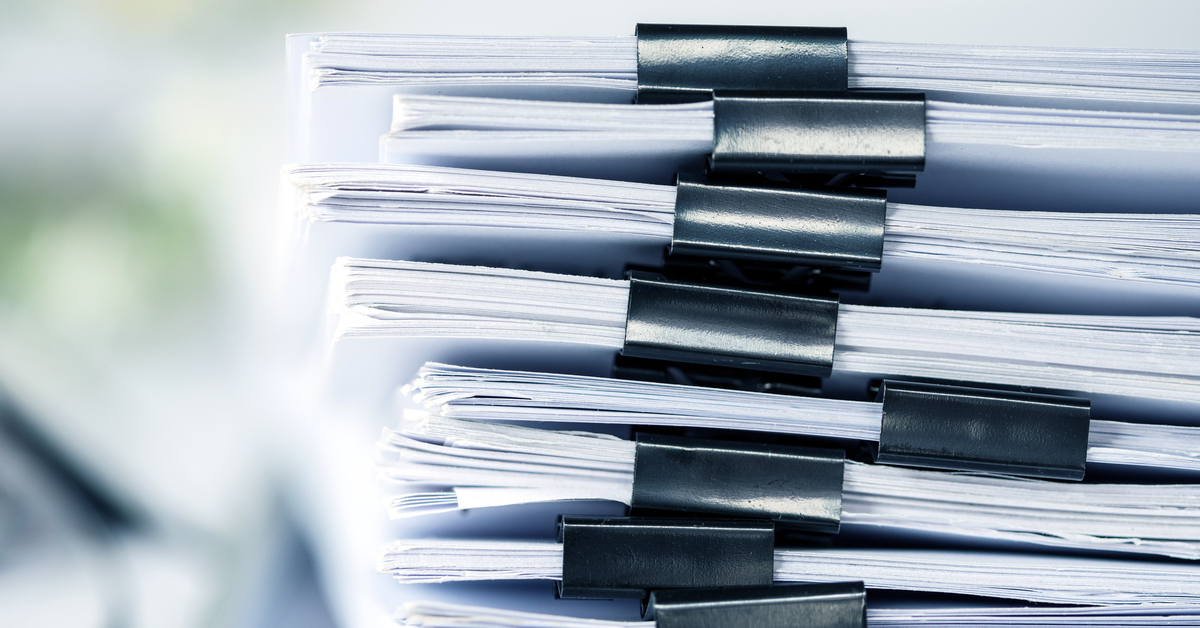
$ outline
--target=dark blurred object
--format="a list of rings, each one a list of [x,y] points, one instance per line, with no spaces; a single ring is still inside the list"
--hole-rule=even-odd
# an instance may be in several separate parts
[[[0,625],[132,626],[133,582],[119,538],[140,528],[139,518],[105,491],[58,449],[8,397],[0,393],[0,577]]]
[[[99,527],[95,532],[108,534],[131,531],[141,527],[137,515],[97,484],[48,438],[38,430],[32,422],[12,404],[8,397],[0,393],[0,432],[14,447],[23,451],[31,461],[39,467],[39,471],[58,486],[65,497],[71,500],[83,513],[83,521]]]

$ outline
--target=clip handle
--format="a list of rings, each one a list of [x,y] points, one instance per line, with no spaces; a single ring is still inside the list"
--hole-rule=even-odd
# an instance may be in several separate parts
[[[846,582],[759,587],[731,587],[712,589],[679,589],[652,592],[643,613],[643,619],[656,621],[656,628],[726,628],[737,626],[760,628],[866,628],[866,596],[863,582]]]
[[[640,273],[631,273],[625,340],[621,353],[626,356],[774,371],[805,375],[828,376],[832,370],[838,308],[838,301],[834,298],[778,294],[717,286],[674,282]]]
[[[845,91],[848,87],[847,30],[843,28],[638,24],[636,29],[638,61],[638,103],[682,102],[707,100],[715,90]]]
[[[698,177],[680,175],[677,180],[673,239],[670,246],[670,254],[840,268],[877,272],[881,268],[886,214],[886,193],[878,190],[834,188],[753,187],[708,183]]]
[[[876,459],[878,463],[969,471],[977,471],[1067,480],[1080,480],[1084,478],[1090,423],[1090,402],[1086,399],[1050,395],[933,384],[884,380],[880,393],[883,415]]]
[[[777,172],[789,173],[890,173],[923,171],[925,160],[925,97],[918,93],[875,93],[863,92],[799,94],[716,92],[714,96],[714,136],[713,151],[709,158],[710,169],[717,173]]]
[[[772,584],[774,571],[774,525],[767,520],[668,519],[629,517],[565,517],[560,517],[558,537],[563,546],[563,576],[559,586],[559,597],[583,599],[642,598],[652,589]]]
[[[631,507],[635,509],[666,510],[743,518],[767,518],[792,529],[834,534],[839,532],[844,474],[844,451],[757,443],[740,443],[639,433],[637,439]]]

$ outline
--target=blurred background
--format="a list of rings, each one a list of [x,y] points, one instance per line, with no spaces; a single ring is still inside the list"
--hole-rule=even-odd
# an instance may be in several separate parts
[[[1184,2],[1008,2],[989,4],[946,2],[610,2],[581,5],[559,2],[465,2],[218,0],[5,0],[0,5],[0,68],[6,81],[0,99],[0,626],[333,626],[309,552],[287,505],[289,455],[277,436],[289,427],[269,321],[278,170],[285,154],[284,33],[319,31],[382,31],[418,33],[630,35],[637,21],[850,26],[851,38],[898,41],[1124,47],[1200,47],[1200,5]]]

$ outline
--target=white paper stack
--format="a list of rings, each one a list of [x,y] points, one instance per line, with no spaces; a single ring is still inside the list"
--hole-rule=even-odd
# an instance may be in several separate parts
[[[1085,316],[890,308],[842,304],[839,308],[833,366],[835,372],[917,377],[1052,389],[1189,403],[1200,401],[1200,319],[1185,317]],[[392,350],[378,340],[428,338],[514,342],[557,354],[584,348],[599,350],[576,356],[591,371],[606,370],[616,352],[623,347],[629,282],[492,268],[343,258],[335,266],[330,308],[338,316],[331,343],[336,362],[339,345],[356,340],[376,340],[371,367],[380,372],[398,368],[387,376],[397,382],[420,366],[405,362],[385,363]],[[361,354],[339,360],[361,362]]]
[[[909,530],[951,537],[998,540],[1081,550],[1101,550],[1164,555],[1190,559],[1200,559],[1200,485],[1078,484],[899,468],[848,461],[845,465],[841,517],[843,530],[866,529],[873,535],[886,531]],[[633,506],[635,442],[589,433],[559,432],[425,415],[407,424],[402,432],[386,430],[378,446],[376,464],[382,477],[408,485],[411,489],[387,499],[390,516],[397,519],[448,511],[553,501],[606,500]],[[443,487],[432,492],[426,486]]]
[[[314,236],[315,226],[336,223],[362,225],[342,247],[366,247],[378,227],[379,239],[424,240],[430,232],[419,228],[458,228],[457,235],[484,228],[523,230],[519,233],[491,232],[493,248],[503,250],[508,239],[519,239],[529,231],[555,230],[564,239],[580,231],[595,239],[610,233],[627,235],[631,244],[647,239],[659,248],[670,244],[674,215],[675,191],[673,186],[504,172],[383,164],[313,164],[288,166],[284,173],[295,194],[291,208],[297,224],[296,248],[301,248]],[[980,264],[1051,273],[1169,284],[1186,287],[1200,285],[1200,252],[1190,243],[1200,238],[1200,214],[1126,214],[982,210],[891,203],[885,228],[885,265],[893,259],[943,260],[948,264]]]
[[[1157,103],[1186,106],[1200,103],[1200,55],[1190,51],[1099,49],[1028,48],[849,41],[848,46],[850,89],[898,89],[943,93],[974,94],[977,98],[1022,96],[1132,103]],[[632,99],[637,86],[637,37],[576,38],[562,37],[500,37],[379,34],[325,34],[312,39],[304,58],[311,89],[334,85],[387,83],[401,86],[418,85],[438,88],[481,82],[533,86],[550,83],[556,91],[582,86],[615,90]]]
[[[936,593],[951,593],[1048,603],[1085,605],[1200,604],[1200,572],[1195,565],[1016,553],[877,549],[775,549],[775,583],[863,581],[868,588]],[[432,539],[395,541],[380,553],[378,571],[390,574],[402,583],[440,583],[482,580],[556,580],[562,577],[562,545],[551,541],[523,541]]]
[[[293,161],[373,161],[377,142],[390,120],[390,98],[397,93],[496,97],[589,102],[632,102],[637,88],[637,38],[502,37],[371,34],[296,35],[289,38],[289,61],[294,78],[293,107],[301,114],[295,122],[298,141]],[[1191,51],[1035,48],[863,42],[851,40],[848,45],[849,87],[856,89],[893,89],[922,91],[944,101],[1131,111],[1200,112],[1200,55]]]
[[[285,167],[285,207],[293,235],[287,246],[298,301],[315,311],[326,290],[328,270],[338,256],[435,261],[540,270],[618,278],[627,266],[658,267],[673,235],[675,187],[604,180],[419,166],[371,164],[308,164]],[[867,299],[911,306],[935,301],[947,307],[1081,313],[1167,314],[1200,311],[1200,251],[1190,243],[1200,240],[1200,214],[1109,214],[988,210],[889,203],[885,227],[882,272],[874,276]]]
[[[705,155],[712,151],[713,133],[712,102],[659,105],[608,104],[415,95],[399,95],[395,97],[390,132],[380,140],[380,161],[561,175],[659,183],[669,183],[677,173],[702,173]]]
[[[613,424],[726,429],[859,440],[878,441],[882,417],[882,404],[840,399],[807,397],[583,376],[471,368],[432,363],[423,366],[417,378],[402,389],[402,393],[440,416],[479,421],[549,421],[561,423]],[[1200,471],[1200,427],[1092,420],[1088,442],[1087,462],[1153,467],[1181,471]]]
[[[925,176],[920,176],[913,194],[938,193],[948,186],[963,193],[963,182],[937,180],[946,175],[1025,180],[1030,189],[991,191],[989,202],[1009,207],[1028,198],[1038,199],[1037,210],[1064,204],[1094,203],[1112,209],[1113,196],[1131,206],[1147,204],[1178,212],[1193,210],[1200,187],[1200,115],[1026,108],[930,101],[926,102]],[[669,183],[677,172],[701,173],[714,142],[712,102],[654,105],[575,103],[422,95],[396,95],[391,130],[381,141],[380,161]],[[1124,187],[1137,181],[1136,195]]]
[[[656,268],[673,229],[673,172],[698,168],[713,141],[711,104],[632,106],[638,60],[634,38],[353,35],[295,35],[288,39],[292,145],[283,184],[287,265],[281,321],[294,316],[296,345],[308,346],[328,288],[324,370],[316,380],[297,378],[305,410],[297,500],[308,521],[339,618],[352,626],[377,626],[389,610],[408,601],[396,620],[410,625],[652,628],[652,624],[530,615],[524,610],[633,619],[636,603],[553,600],[546,580],[561,577],[561,547],[551,541],[555,514],[619,514],[631,491],[632,443],[612,437],[507,426],[494,421],[552,421],[623,434],[628,423],[743,429],[870,440],[878,437],[880,416],[873,403],[643,385],[581,376],[606,375],[623,340],[629,283],[618,279],[627,264]],[[1169,406],[1172,422],[1194,421],[1200,402],[1200,271],[1195,210],[1200,193],[1200,53],[893,44],[849,42],[851,88],[921,90],[928,94],[927,165],[915,188],[890,190],[883,267],[861,302],[840,307],[832,395],[879,375],[945,378],[1094,393],[1094,412],[1116,398],[1129,422],[1093,419],[1087,460],[1191,475],[1200,467],[1197,428],[1153,424]],[[871,609],[878,626],[1192,626],[1200,624],[1196,486],[1185,484],[1060,484],[846,463],[844,524],[868,536],[878,532],[991,547],[1040,546],[1042,553],[881,550],[778,550],[775,563],[778,582],[865,579],[867,587],[1100,607]],[[373,468],[367,460],[375,434],[394,419],[395,393],[429,359],[471,367],[430,365],[408,391],[431,413],[387,436]],[[390,541],[377,567],[405,584],[371,573],[371,551]],[[498,613],[446,604],[463,601],[519,610]],[[1143,554],[1140,560],[1095,558],[1096,550]],[[611,178],[584,180],[527,173],[570,173]],[[1085,555],[1049,556],[1051,550],[1085,550]]]
[[[957,628],[968,625],[1005,627],[1104,626],[1126,628],[1157,626],[1195,627],[1200,624],[1200,607],[1181,604],[1157,604],[1141,606],[1099,607],[1036,607],[880,608],[873,605],[866,610],[868,625],[889,628]],[[591,619],[422,601],[414,601],[399,607],[394,617],[401,625],[431,628],[655,628],[655,621],[620,621]]]

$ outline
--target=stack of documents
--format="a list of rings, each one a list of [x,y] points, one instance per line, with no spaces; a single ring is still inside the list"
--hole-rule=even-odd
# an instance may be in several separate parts
[[[1166,626],[1191,627],[1200,625],[1200,608],[1189,605],[1155,605],[1142,606],[1098,607],[1046,607],[1014,608],[991,607],[933,608],[867,608],[868,625],[891,628],[945,627],[952,628],[968,625],[1017,627],[1081,626],[1085,625],[1130,627],[1139,626]],[[403,625],[438,628],[657,628],[654,621],[622,621],[587,619],[557,615],[549,615],[415,600],[396,610],[395,619]]]
[[[1057,99],[1082,99],[1145,107],[1155,104],[1183,106],[1198,104],[1200,77],[1194,70],[1200,59],[1194,51],[1034,48],[869,42],[850,40],[847,46],[850,89],[901,89],[987,98],[1039,97]],[[618,93],[618,98],[633,99],[637,85],[637,38],[502,37],[377,34],[329,34],[310,38],[302,57],[310,90],[326,86],[386,84],[432,91],[455,87],[476,92],[506,86],[544,87],[548,97],[560,100],[574,99],[568,89],[584,87]]]
[[[920,91],[930,99],[930,160],[920,189],[899,191],[898,199],[929,204],[1009,208],[1027,208],[1120,211],[1151,201],[1156,211],[1189,212],[1199,191],[1194,163],[1185,156],[1196,151],[1195,115],[1200,113],[1200,76],[1194,51],[1017,48],[860,42],[850,39],[845,46],[845,85],[852,89]],[[633,102],[639,86],[637,38],[454,37],[399,35],[316,35],[289,38],[294,138],[292,161],[376,161],[394,115],[392,99],[400,94],[413,110],[428,95],[616,104]],[[702,165],[682,155],[709,140],[676,127],[651,160],[644,145],[626,135],[599,137],[586,124],[575,131],[589,133],[587,150],[609,151],[610,157],[589,166],[576,159],[546,161],[516,143],[513,163],[499,168],[564,173],[598,173],[666,183],[673,171],[670,164],[686,164],[691,171]],[[441,145],[412,132],[391,142],[391,158],[403,163],[438,163],[471,167],[503,161],[498,151],[472,140],[469,148]],[[622,163],[615,153],[622,143],[650,169]],[[546,148],[571,157],[571,145],[559,142],[561,131]],[[686,117],[704,113],[685,106]]]
[[[449,166],[667,183],[678,173],[701,173],[714,145],[714,102],[650,105],[576,103],[441,96],[396,95],[390,133],[381,140],[380,157],[383,162]],[[969,173],[974,177],[1015,176],[1033,177],[1043,203],[1082,202],[1107,203],[1106,195],[1118,194],[1182,211],[1189,206],[1180,195],[1194,195],[1200,151],[1200,115],[1026,108],[931,101],[926,102],[925,171],[921,188],[935,188],[945,184],[926,180],[946,172]],[[1134,197],[1119,188],[1134,181],[1146,186]],[[1009,204],[1023,196],[1016,190],[990,201]]]
[[[1183,317],[1085,316],[909,309],[842,304],[838,309],[833,371],[988,383],[1187,402],[1200,397],[1200,318]],[[479,267],[343,258],[335,264],[330,309],[338,316],[333,338],[335,344],[364,339],[440,338],[457,340],[520,341],[556,352],[585,347],[607,350],[609,358],[625,345],[629,281]]]
[[[374,161],[377,142],[391,116],[391,97],[396,93],[457,95],[586,102],[632,102],[637,92],[637,41],[635,37],[580,38],[558,37],[478,37],[377,34],[329,34],[289,37],[289,55],[294,84],[293,106],[300,114],[296,128],[299,148],[292,159],[303,161]],[[850,40],[847,45],[847,85],[854,89],[889,89],[921,91],[941,101],[1127,111],[1200,113],[1200,75],[1195,71],[1200,55],[1193,51],[1028,48],[867,42]]]
[[[622,233],[631,247],[646,240],[659,249],[670,244],[676,199],[674,187],[616,181],[437,167],[372,164],[303,164],[289,167],[284,173],[296,192],[291,209],[296,214],[298,247],[310,240],[317,225],[343,223],[363,226],[345,246],[358,245],[375,237],[405,243],[427,237],[431,228],[456,229],[459,235],[486,228],[560,232],[556,235],[567,240],[582,231],[591,237]],[[1200,217],[1194,214],[1123,213],[1119,214],[985,210],[890,203],[884,237],[885,267],[891,259],[940,260],[948,265],[975,264],[1061,274],[1193,287],[1200,285],[1200,251],[1187,244],[1200,238]]]
[[[1081,549],[1102,549],[1200,559],[1200,485],[1088,484],[1084,485],[899,468],[846,461],[841,514],[843,530],[870,526],[878,532],[899,529]],[[419,487],[430,485],[448,487],[436,492],[408,492],[389,499],[389,512],[394,519],[447,511],[552,501],[605,500],[632,506],[635,448],[634,442],[593,434],[566,433],[429,416],[404,432],[386,431],[377,453],[377,465],[384,477]]]
[[[961,594],[1048,603],[1084,605],[1196,604],[1200,573],[1194,565],[1017,553],[880,549],[775,550],[775,582],[822,582],[863,581],[868,588],[877,589]],[[561,580],[563,545],[551,541],[417,539],[394,542],[381,552],[378,568],[403,583],[440,583],[479,580]]]
[[[893,138],[856,113],[827,126],[779,123],[733,165],[721,146],[733,101],[777,98],[702,88],[698,99],[653,82],[644,39],[337,34],[291,36],[288,42],[293,146],[282,177],[281,328],[298,346],[294,378],[305,413],[291,441],[305,446],[296,485],[335,604],[348,625],[396,624],[451,628],[658,628],[630,602],[587,600],[676,588],[726,569],[686,558],[691,532],[733,529],[766,543],[754,557],[761,581],[721,585],[860,582],[886,599],[864,614],[872,626],[1200,626],[1200,249],[1200,51],[1021,48],[862,42],[816,28],[814,50],[841,52],[842,84],[787,96],[822,106],[879,99],[881,111],[897,111]],[[771,459],[812,457],[836,475],[834,523],[790,520],[791,511],[663,508],[644,502],[643,443],[713,434],[693,452],[734,441]],[[1077,445],[1078,474],[989,468],[990,459],[952,466],[880,456],[890,420],[884,392],[904,385],[986,390],[1039,408],[995,429],[981,403],[926,432],[1017,431],[1066,419],[1038,405],[1059,403],[1084,419],[1048,438]],[[804,396],[614,379],[616,357],[680,360],[661,369],[750,367],[809,378]],[[690,186],[793,191],[833,197],[832,209],[789,223],[798,210],[768,193],[726,204],[687,205]],[[685,584],[620,581],[581,587],[579,568],[635,572],[640,560]],[[745,241],[695,244],[684,232],[695,224]],[[676,474],[693,485],[759,476],[731,463],[734,475]],[[829,262],[821,243],[845,234],[847,258]],[[586,528],[608,540],[589,546],[566,532]],[[767,46],[734,28],[727,45]],[[773,141],[804,136],[818,139],[770,152]],[[811,69],[789,66],[772,76],[786,81]],[[823,470],[774,483],[817,483]],[[878,247],[865,256],[848,241]]]
[[[296,289],[314,312],[326,292],[328,271],[338,256],[455,262],[618,278],[627,267],[651,268],[663,265],[663,251],[673,243],[676,187],[616,181],[422,166],[371,164],[299,164],[285,168],[285,200],[292,236],[288,243]],[[1189,244],[1200,239],[1200,216],[1193,214],[1034,212],[923,206],[889,202],[884,226],[881,271],[871,279],[869,296],[908,306],[938,301],[944,307],[1084,313],[1179,314],[1200,311],[1200,251]],[[1046,286],[1034,293],[1030,285]]]
[[[796,396],[560,374],[480,369],[432,363],[423,366],[418,377],[401,391],[440,417],[485,421],[511,421],[710,428],[872,441],[879,441],[883,404],[840,399]],[[1167,470],[1200,471],[1200,427],[1094,420],[1090,422],[1087,462],[1155,467]]]

